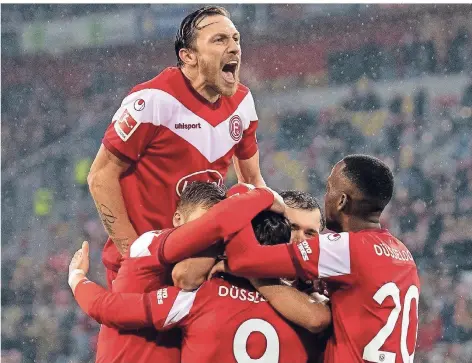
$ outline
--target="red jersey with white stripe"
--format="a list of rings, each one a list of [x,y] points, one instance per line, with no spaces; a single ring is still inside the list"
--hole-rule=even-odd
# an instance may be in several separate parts
[[[101,325],[97,345],[96,363],[116,363],[139,362],[143,363],[162,362],[169,363],[180,362],[180,335],[175,332],[160,334],[154,329],[141,329],[131,332],[127,332]],[[122,260],[120,268],[112,285],[112,292],[143,293],[154,291],[163,286],[167,285],[172,282],[169,277],[171,270],[169,266],[161,263],[158,257],[159,248],[173,230],[169,229],[164,231],[148,232],[140,236],[131,246],[127,257]]]
[[[208,181],[222,184],[234,154],[240,159],[248,159],[257,152],[256,132],[257,118],[253,99],[249,89],[241,85],[232,97],[223,96],[214,104],[208,102],[195,91],[184,76],[180,69],[172,67],[166,69],[153,79],[135,87],[123,101],[106,132],[103,141],[104,146],[119,158],[133,164],[129,171],[123,175],[120,181],[122,193],[129,218],[138,235],[151,230],[172,227],[172,217],[180,194],[189,182],[197,180]],[[106,243],[103,255],[103,261],[108,270],[118,271],[120,263],[120,255],[110,238]],[[109,287],[114,276],[110,272],[108,281]]]
[[[248,224],[258,213],[272,205],[275,196],[269,191],[263,188],[253,190],[246,193],[233,196],[216,204],[200,217],[179,227],[160,231],[152,231],[144,233],[131,245],[127,256],[123,259],[116,278],[113,282],[112,291],[118,293],[145,293],[156,290],[171,283],[170,274],[173,264],[198,253],[233,234]],[[97,363],[143,363],[180,362],[180,336],[174,332],[158,333],[153,329],[142,329],[131,332],[125,332],[102,325],[99,336],[97,354]],[[114,314],[123,314],[123,312],[115,310]],[[132,309],[132,305],[123,308]],[[239,213],[243,208],[246,213]]]
[[[148,294],[117,294],[106,291],[98,285],[84,281],[78,284],[75,293],[76,299],[85,312],[103,324],[123,328],[133,329],[145,326],[153,326],[160,331],[179,326],[183,334],[181,363],[213,363],[217,362],[228,363],[254,362],[281,363],[306,363],[307,355],[302,341],[294,329],[248,284],[239,281],[229,282],[218,277],[206,282],[196,291],[188,292],[172,287],[163,288]],[[134,363],[142,362],[135,359]]]
[[[332,308],[334,334],[328,343],[325,354],[325,363],[364,362],[391,363],[412,363],[415,351],[418,323],[418,304],[420,285],[416,265],[410,252],[403,244],[386,230],[365,230],[357,232],[327,234],[288,246],[298,275],[303,278],[322,278],[328,281]]]

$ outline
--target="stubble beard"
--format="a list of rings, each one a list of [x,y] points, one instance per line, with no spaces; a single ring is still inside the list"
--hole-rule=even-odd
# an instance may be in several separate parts
[[[207,86],[221,96],[230,97],[234,95],[238,87],[239,83],[239,69],[235,74],[236,81],[234,85],[230,86],[225,84],[225,82],[222,78],[221,74],[221,67],[216,68],[211,66],[210,64],[203,59],[198,60],[201,68],[201,72],[205,75]]]

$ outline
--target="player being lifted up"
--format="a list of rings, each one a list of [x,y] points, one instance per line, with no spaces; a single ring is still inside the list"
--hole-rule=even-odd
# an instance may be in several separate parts
[[[390,200],[393,192],[393,175],[387,166],[376,158],[365,155],[349,155],[336,164],[328,179],[325,200],[325,208],[327,227],[336,233],[321,235],[298,243],[274,246],[260,246],[255,239],[251,228],[246,227],[235,236],[226,247],[229,270],[243,276],[256,277],[321,278],[328,282],[332,307],[334,336],[329,340],[325,355],[325,363],[348,362],[411,363],[414,357],[418,320],[418,302],[420,286],[415,262],[405,245],[380,226],[379,219],[383,210]],[[299,314],[287,302],[287,293],[283,292],[276,286],[263,286],[259,290],[279,312],[294,322],[301,320]],[[224,264],[220,263],[216,270],[224,270]]]
[[[120,329],[141,329],[145,327],[163,330],[179,327],[184,332],[181,363],[211,363],[218,362],[233,363],[254,361],[272,363],[307,363],[307,354],[301,339],[292,326],[273,310],[264,298],[256,292],[247,280],[226,275],[214,278],[204,283],[198,290],[187,292],[172,286],[166,287],[146,294],[112,293],[85,278],[88,268],[88,245],[84,244],[83,248],[76,253],[70,265],[70,271],[80,268],[84,270],[84,274],[71,274],[70,284],[78,303],[85,312],[100,323]],[[259,243],[269,245],[275,242],[288,242],[290,238],[290,224],[283,216],[270,212],[262,212],[251,222]],[[293,308],[303,312],[317,323],[311,329],[318,333],[330,324],[330,311],[326,305],[312,302],[309,297],[300,293],[301,299],[292,302]]]
[[[107,270],[107,279],[109,288],[119,268],[121,255],[125,254],[132,242],[147,230],[172,228],[172,219],[179,197],[186,185],[195,180],[214,182],[221,186],[232,160],[240,182],[261,186],[265,185],[260,172],[256,132],[258,120],[252,95],[248,88],[239,83],[239,73],[241,65],[240,35],[224,7],[208,6],[189,14],[182,22],[175,41],[175,49],[178,65],[166,69],[150,81],[135,86],[122,102],[106,132],[100,149],[91,168],[88,180],[91,193],[109,237],[104,249],[102,258]]]
[[[278,212],[284,212],[284,204],[280,196],[266,188],[257,188],[249,192],[226,199],[224,190],[213,183],[200,182],[196,181],[188,185],[183,192],[173,219],[174,228],[165,230],[146,232],[135,241],[123,261],[112,288],[112,292],[133,293],[146,293],[168,285],[175,263],[205,250],[205,254],[191,258],[210,266],[203,274],[206,277],[217,256],[218,242],[237,232],[250,222],[260,212],[268,208]],[[180,356],[173,348],[179,344],[178,337],[160,334],[156,336],[156,331],[152,329],[131,332],[124,332],[102,325],[98,342],[97,362],[112,363],[126,363],[130,362],[139,363],[167,362]],[[191,269],[186,273],[191,275],[195,270]],[[215,248],[206,251],[213,244]]]

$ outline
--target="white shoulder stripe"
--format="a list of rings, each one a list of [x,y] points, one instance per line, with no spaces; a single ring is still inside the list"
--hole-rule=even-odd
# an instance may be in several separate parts
[[[180,291],[176,298],[163,326],[164,327],[178,322],[188,315],[193,305],[198,289],[193,291]]]
[[[178,100],[167,92],[156,89],[143,89],[129,95],[124,99],[120,108],[116,113],[113,120],[119,120],[125,112],[129,113],[138,124],[151,123],[156,126],[163,126],[176,135],[192,145],[211,163],[225,155],[241,140],[244,131],[250,127],[251,122],[258,120],[252,96],[250,92],[243,99],[234,112],[216,126],[212,125],[186,107]]]
[[[351,273],[350,244],[349,246],[349,233],[345,232],[341,233],[320,235],[319,240],[320,252],[318,266],[319,278],[344,275]]]
[[[149,248],[149,247],[152,242],[155,235],[155,233],[153,232],[146,232],[139,237],[131,244],[130,249],[130,256],[131,258],[140,257],[150,256],[151,254]]]

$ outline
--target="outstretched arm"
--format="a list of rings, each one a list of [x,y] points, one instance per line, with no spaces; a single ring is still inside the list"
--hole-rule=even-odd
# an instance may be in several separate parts
[[[274,194],[270,191],[264,188],[256,189],[244,194],[236,195],[217,204],[201,217],[193,221],[187,223],[175,229],[161,245],[159,252],[159,259],[164,264],[171,264],[177,262],[194,255],[204,250],[209,247],[217,241],[225,238],[238,231],[251,222],[252,219],[260,212],[272,206],[274,202]]]
[[[112,328],[128,330],[152,327],[158,330],[170,329],[175,326],[184,326],[188,312],[187,308],[192,305],[197,292],[184,292],[175,287],[171,286],[148,293],[113,293],[86,278],[89,267],[89,248],[88,243],[84,242],[81,249],[76,252],[69,266],[69,284],[77,302],[84,312],[98,322]]]
[[[151,303],[150,298],[150,294],[126,293],[113,293],[107,290],[95,283],[85,278],[75,286],[74,294],[76,301],[84,312],[99,323],[113,328],[125,330],[149,327],[153,327],[152,316],[150,309]]]
[[[251,224],[249,224],[232,238],[226,247],[227,265],[229,272],[237,275],[251,278],[264,277],[270,277],[277,278],[282,277],[295,278],[297,273],[286,244],[271,246],[264,246],[260,245],[255,236]]]
[[[119,329],[132,329],[145,327],[153,325],[150,312],[149,311],[150,303],[148,294],[122,294],[112,293],[106,290],[102,287],[86,278],[89,268],[89,246],[88,242],[84,242],[81,247],[74,255],[69,266],[69,277],[68,282],[76,300],[83,311],[98,322],[107,326]]]

